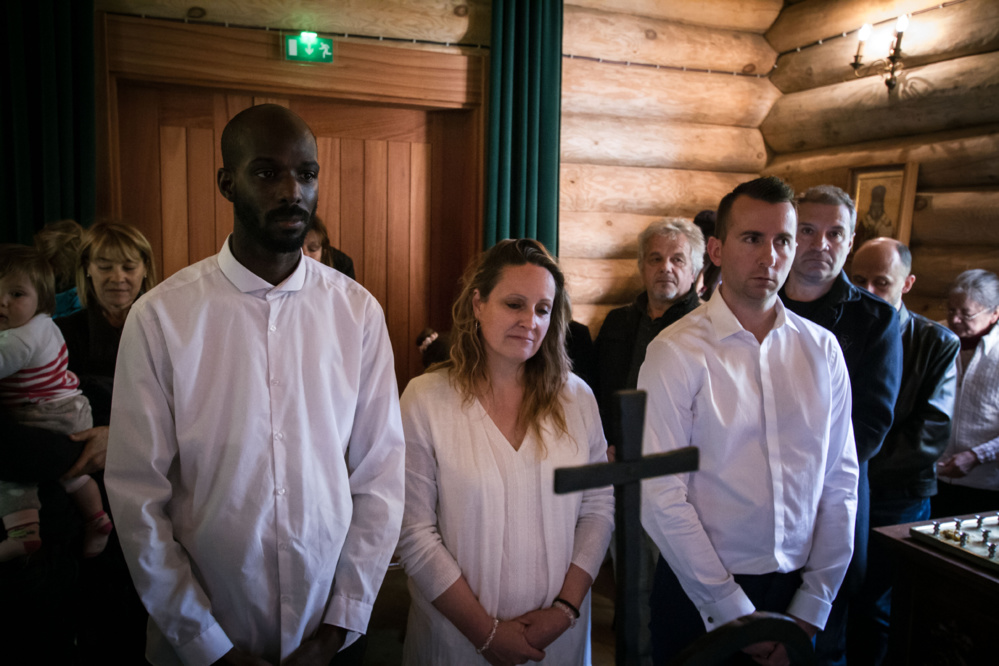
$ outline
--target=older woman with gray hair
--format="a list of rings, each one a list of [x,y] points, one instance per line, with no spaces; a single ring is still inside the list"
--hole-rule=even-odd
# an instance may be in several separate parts
[[[947,324],[961,340],[961,350],[958,360],[958,388],[951,440],[937,467],[940,480],[938,495],[934,500],[934,516],[950,516],[999,509],[999,374],[999,283],[997,274],[976,268],[965,272],[957,277],[949,292]]]

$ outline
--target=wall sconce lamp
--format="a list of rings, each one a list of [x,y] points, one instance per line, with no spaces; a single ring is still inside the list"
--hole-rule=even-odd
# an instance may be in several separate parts
[[[897,73],[902,67],[902,53],[901,48],[903,33],[908,28],[909,18],[906,13],[897,18],[894,33],[887,58],[875,61],[865,67],[863,63],[863,56],[865,45],[870,36],[872,29],[871,24],[864,24],[858,32],[858,45],[854,60],[850,64],[854,70],[856,76],[860,77],[862,68],[868,73],[876,69],[881,69],[885,79],[885,84],[890,92],[897,85]]]

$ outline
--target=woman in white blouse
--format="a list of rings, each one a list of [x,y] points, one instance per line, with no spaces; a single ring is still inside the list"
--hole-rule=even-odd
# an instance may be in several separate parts
[[[999,405],[999,325],[999,277],[988,271],[976,269],[964,272],[957,277],[949,292],[947,324],[961,340],[961,350],[958,360],[958,387],[950,442],[938,465],[937,471],[941,481],[933,505],[933,514],[941,517],[998,510],[999,506]]]
[[[406,502],[400,546],[401,558],[410,578],[411,604],[404,651],[404,663],[433,666],[538,662],[576,666],[589,663],[589,591],[608,546],[613,520],[613,495],[610,487],[567,496],[553,494],[553,469],[606,461],[606,448],[595,399],[583,381],[571,374],[564,346],[565,331],[571,316],[563,275],[552,257],[537,240],[504,240],[485,253],[465,275],[462,292],[453,307],[452,349],[450,359],[410,382],[400,401],[407,443]]]

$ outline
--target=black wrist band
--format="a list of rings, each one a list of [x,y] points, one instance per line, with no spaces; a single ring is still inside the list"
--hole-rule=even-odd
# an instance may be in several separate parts
[[[553,603],[558,602],[565,605],[571,610],[577,620],[580,616],[580,611],[575,606],[564,599],[558,596]]]

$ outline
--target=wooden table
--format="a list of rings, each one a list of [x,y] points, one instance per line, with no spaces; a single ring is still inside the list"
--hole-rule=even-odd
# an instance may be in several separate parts
[[[894,664],[997,664],[999,658],[999,574],[973,564],[915,540],[909,534],[909,524],[875,528],[875,538],[888,548],[895,563],[895,577],[892,604],[889,646]]]

